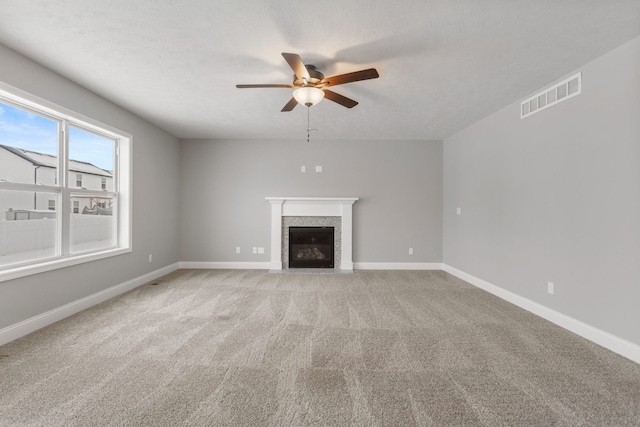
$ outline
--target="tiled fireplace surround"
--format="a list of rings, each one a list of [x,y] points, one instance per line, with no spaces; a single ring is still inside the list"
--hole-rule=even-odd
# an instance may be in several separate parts
[[[270,270],[277,270],[288,269],[288,226],[335,226],[335,268],[344,271],[353,271],[352,246],[353,217],[352,212],[353,203],[359,198],[351,197],[265,197],[271,203],[271,255]]]

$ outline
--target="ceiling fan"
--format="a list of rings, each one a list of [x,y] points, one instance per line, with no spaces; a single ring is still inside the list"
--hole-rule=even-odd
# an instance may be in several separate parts
[[[373,68],[329,77],[325,77],[314,65],[305,65],[298,54],[290,53],[282,53],[282,55],[294,72],[293,84],[240,84],[235,86],[238,88],[287,88],[294,89],[293,96],[289,102],[283,107],[282,112],[287,112],[293,110],[298,103],[305,105],[309,107],[318,103],[324,98],[326,98],[347,108],[352,108],[358,104],[358,102],[325,88],[363,80],[379,78],[378,72]]]

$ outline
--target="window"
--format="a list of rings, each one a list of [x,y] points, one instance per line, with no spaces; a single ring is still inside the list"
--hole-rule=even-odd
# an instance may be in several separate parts
[[[131,176],[130,172],[131,150],[131,136],[116,129],[19,91],[0,82],[0,190],[0,281],[7,280],[129,252],[131,245]]]

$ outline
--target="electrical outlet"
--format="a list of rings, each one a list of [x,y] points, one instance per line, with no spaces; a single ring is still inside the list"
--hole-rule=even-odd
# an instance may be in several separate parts
[[[301,168],[301,172],[304,173],[306,172],[306,166],[302,165]]]
[[[409,248],[408,253],[410,254],[408,255],[413,255],[413,248]]]
[[[151,263],[152,261],[152,254],[149,254],[148,257],[148,262]]]
[[[240,247],[236,247],[236,254],[240,254],[241,253],[241,249]]]
[[[257,247],[253,247],[253,254],[257,254],[258,252],[257,251]]]
[[[315,170],[317,173],[321,173],[323,170],[322,166],[321,165],[319,166],[315,166]]]
[[[553,295],[554,293],[554,283],[550,282],[548,282],[547,286],[547,290],[549,294]]]
[[[459,206],[457,209],[457,215],[461,215],[461,209]]]
[[[264,254],[264,247],[258,247],[258,254]]]

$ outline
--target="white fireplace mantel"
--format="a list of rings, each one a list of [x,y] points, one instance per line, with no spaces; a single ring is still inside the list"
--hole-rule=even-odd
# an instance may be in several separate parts
[[[341,217],[341,257],[340,264],[341,270],[353,270],[352,249],[352,241],[353,219],[352,210],[353,204],[359,199],[354,197],[265,197],[271,204],[271,270],[282,270],[282,216],[330,216]]]

